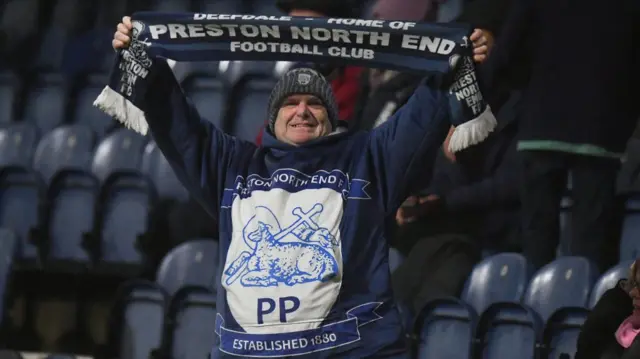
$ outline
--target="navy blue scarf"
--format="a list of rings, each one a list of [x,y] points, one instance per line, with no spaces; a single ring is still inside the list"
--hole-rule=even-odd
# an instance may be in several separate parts
[[[155,62],[167,59],[186,62],[195,61],[249,60],[254,61],[301,61],[372,67],[446,76],[451,76],[450,99],[452,123],[457,128],[449,145],[454,152],[484,140],[495,127],[495,119],[479,91],[469,38],[472,28],[466,25],[450,24],[435,24],[395,21],[274,16],[139,12],[133,15],[132,41],[128,49],[118,52],[109,83],[93,104],[131,128],[145,135],[148,128],[144,114],[137,106],[146,93],[148,76]]]

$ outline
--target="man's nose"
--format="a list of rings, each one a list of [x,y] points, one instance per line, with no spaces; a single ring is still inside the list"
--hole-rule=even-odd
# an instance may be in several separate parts
[[[300,116],[306,116],[308,113],[308,107],[305,102],[301,102],[297,105],[296,110],[296,114]]]

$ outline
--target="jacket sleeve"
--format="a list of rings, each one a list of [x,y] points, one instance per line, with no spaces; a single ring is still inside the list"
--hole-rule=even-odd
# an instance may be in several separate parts
[[[187,98],[166,62],[158,61],[154,66],[155,73],[145,98],[143,110],[152,136],[179,179],[192,195],[212,216],[216,217],[224,189],[225,181],[228,171],[233,171],[237,174],[241,173],[242,157],[252,154],[256,147],[252,144],[225,134],[211,123],[200,117],[195,107]]]
[[[633,309],[632,302],[628,294],[617,285],[615,287],[605,292],[591,312],[583,325],[577,340],[577,350],[575,355],[575,359],[600,359],[603,352],[615,342],[615,332],[623,320],[632,314]]]
[[[458,187],[443,196],[448,211],[463,211],[518,203],[519,199],[520,177],[518,155],[516,147],[517,141],[513,140],[509,148],[506,149],[505,157],[493,175],[474,183]]]
[[[371,163],[375,172],[375,184],[386,215],[392,215],[410,193],[417,191],[430,178],[436,155],[450,127],[448,101],[444,91],[435,82],[439,81],[435,76],[427,79],[418,86],[411,98],[385,123],[371,131],[369,144],[371,157]]]

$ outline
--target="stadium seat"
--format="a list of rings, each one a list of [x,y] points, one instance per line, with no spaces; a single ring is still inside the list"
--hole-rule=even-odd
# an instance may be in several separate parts
[[[558,256],[564,256],[569,255],[570,251],[568,246],[571,241],[572,237],[572,225],[571,221],[572,215],[571,210],[572,212],[573,201],[570,195],[565,194],[561,200],[560,207],[560,215],[559,219],[560,229],[560,242],[558,248]]]
[[[166,297],[162,290],[151,284],[136,281],[126,284],[120,291],[117,297],[117,301],[112,314],[108,338],[109,357],[123,359],[149,359],[152,352],[161,346],[167,303]]]
[[[3,256],[0,256],[0,325],[2,324],[2,320],[5,318],[4,313],[5,305],[4,301],[7,294],[9,282],[13,267],[14,258],[18,248],[18,241],[15,235],[10,229],[0,228],[0,252]],[[2,359],[1,355],[0,359]]]
[[[264,128],[265,114],[267,110],[269,97],[276,81],[263,76],[255,76],[251,75],[244,78],[237,83],[232,92],[233,96],[236,100],[228,116],[232,125],[229,133],[240,139],[246,140],[250,142],[254,142],[257,135]]]
[[[169,329],[170,337],[168,345],[171,358],[208,358],[215,344],[216,309],[216,301],[215,294],[207,288],[197,287],[187,287],[178,292],[171,300],[168,316],[172,325]]]
[[[38,51],[35,57],[33,65],[34,68],[39,71],[57,71],[61,70],[64,55],[65,45],[67,44],[69,37],[69,30],[57,23],[53,23],[43,32],[43,36],[40,42]]]
[[[109,177],[101,189],[100,205],[98,215],[100,233],[101,263],[108,265],[131,265],[135,268],[143,264],[144,256],[143,250],[140,246],[140,237],[146,234],[149,224],[149,212],[155,201],[155,195],[153,187],[149,181],[138,175],[130,173],[123,173]]]
[[[202,76],[209,77],[216,77],[218,74],[219,63],[217,62],[204,61],[194,62],[176,62],[172,60],[167,60],[176,78],[180,83],[184,83],[188,79],[192,77]]]
[[[543,332],[543,324],[539,316],[531,309],[517,303],[501,303],[489,307],[479,321],[477,328],[477,339],[474,348],[474,358],[493,359],[515,358],[530,359],[536,358],[537,352],[537,344],[541,341]]]
[[[123,128],[116,130],[103,139],[96,147],[91,167],[92,171],[99,180],[104,181],[112,174],[123,171],[130,172],[137,172],[142,162],[143,151],[146,144],[146,138],[133,131]]]
[[[34,260],[38,258],[38,249],[32,242],[32,235],[39,227],[41,219],[41,205],[44,198],[45,188],[39,176],[33,172],[22,168],[10,167],[6,167],[0,171],[0,227],[12,230],[16,235],[19,242],[18,251],[18,255],[20,259]]]
[[[543,267],[535,274],[528,287],[523,299],[524,304],[528,305],[540,314],[541,318],[545,321],[556,311],[563,308],[586,308],[588,304],[590,291],[599,274],[595,265],[585,258],[579,257],[561,257]]]
[[[619,260],[621,261],[634,260],[640,257],[640,242],[638,239],[640,235],[640,195],[634,195],[626,201],[626,211],[622,231],[620,246],[620,253]]]
[[[58,262],[87,263],[92,259],[91,254],[83,245],[86,234],[91,233],[94,227],[96,207],[100,189],[98,180],[93,176],[85,171],[73,170],[61,171],[53,180],[49,188],[49,204],[48,213],[47,260],[51,262]]]
[[[608,290],[612,288],[621,280],[627,278],[631,264],[633,263],[633,260],[628,260],[618,264],[607,271],[600,277],[594,286],[591,292],[589,303],[589,308],[593,308],[604,293]]]
[[[401,253],[395,248],[390,248],[389,251],[389,262],[390,272],[394,272],[402,263],[404,261],[404,257],[402,253]]]
[[[76,356],[69,354],[51,354],[46,357],[46,359],[76,359]]]
[[[171,198],[177,200],[186,200],[188,197],[188,193],[184,186],[179,181],[170,165],[155,143],[152,141],[146,145],[143,156],[141,169],[143,173],[147,175],[155,185],[159,197],[164,198]]]
[[[201,117],[217,126],[220,129],[225,130],[225,121],[222,117],[227,106],[226,87],[221,79],[211,76],[197,75],[185,80],[183,87],[185,92],[189,97],[198,111]]]
[[[225,61],[220,63],[219,70],[220,74],[225,78],[228,83],[235,84],[239,81],[248,76],[254,76],[270,78],[275,78],[276,72],[276,62],[266,61]]]
[[[521,254],[513,253],[500,253],[487,258],[476,265],[467,281],[461,297],[467,303],[480,315],[492,304],[503,302],[520,302],[530,278],[531,273],[531,269],[526,259]]]
[[[59,170],[73,169],[88,170],[90,166],[94,141],[94,137],[92,131],[87,127],[79,125],[70,125],[57,128],[43,136],[38,145],[34,157],[34,169],[40,173],[44,180],[48,183],[55,175]]]
[[[418,316],[415,329],[419,334],[419,341],[417,355],[418,359],[445,358],[458,358],[463,359],[471,357],[472,344],[475,336],[475,330],[477,323],[477,318],[474,310],[464,302],[453,298],[431,301]]]
[[[21,83],[18,77],[12,73],[0,73],[0,124],[5,124],[14,121],[15,105],[20,88]]]
[[[73,114],[74,119],[74,123],[83,124],[91,128],[98,137],[104,136],[108,131],[116,126],[117,122],[100,110],[92,105],[108,82],[108,78],[103,76],[93,75],[88,78],[84,87],[76,94],[75,110]]]
[[[218,242],[212,239],[198,239],[185,242],[171,250],[164,258],[157,272],[156,281],[169,295],[173,295],[181,288],[187,286],[198,286],[214,291],[217,289],[216,283],[218,276],[219,259],[218,246]]]
[[[31,88],[26,98],[24,120],[33,123],[40,129],[41,133],[46,133],[59,126],[64,122],[67,100],[66,84],[62,75],[55,73],[39,75],[35,83]]]
[[[31,168],[32,159],[38,140],[38,131],[36,127],[27,123],[13,123],[4,128],[0,128],[0,167],[7,166],[17,166]]]

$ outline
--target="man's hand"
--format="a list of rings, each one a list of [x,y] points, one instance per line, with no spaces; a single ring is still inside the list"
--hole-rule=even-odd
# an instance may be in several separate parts
[[[481,29],[475,29],[470,38],[473,44],[474,60],[479,63],[484,62],[487,58],[494,44],[494,36],[490,31]]]
[[[415,196],[410,196],[396,213],[396,221],[399,226],[402,226],[415,221],[420,217],[427,216],[439,212],[442,207],[442,201],[439,196],[433,194],[419,198]]]
[[[131,41],[131,37],[132,25],[131,19],[129,16],[125,16],[122,18],[122,22],[117,25],[117,29],[115,33],[114,32],[114,37],[112,41],[112,45],[115,50],[126,48],[128,47]]]

